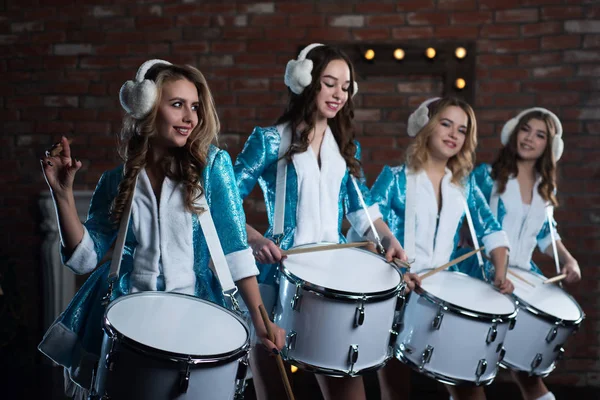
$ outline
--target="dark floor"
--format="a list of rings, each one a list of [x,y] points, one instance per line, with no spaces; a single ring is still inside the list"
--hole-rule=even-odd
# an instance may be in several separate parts
[[[0,399],[7,400],[33,399],[66,400],[62,390],[62,369],[41,364],[35,371],[22,371],[6,370],[0,371]],[[442,384],[429,379],[413,371],[411,375],[411,382],[410,399],[429,400],[448,400],[448,396]],[[298,400],[322,400],[317,385],[313,375],[299,371],[293,375],[292,383],[295,397]],[[569,399],[585,400],[600,399],[600,388],[595,388],[556,386],[548,385],[558,400]],[[519,392],[514,384],[507,382],[496,382],[486,388],[486,392],[488,400],[520,399]],[[368,400],[379,400],[379,389],[375,373],[365,376],[365,384]],[[254,393],[250,382],[246,395],[246,400],[255,400]]]

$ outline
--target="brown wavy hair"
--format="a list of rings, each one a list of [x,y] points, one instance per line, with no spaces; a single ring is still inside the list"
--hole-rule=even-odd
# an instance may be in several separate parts
[[[206,162],[211,143],[216,142],[217,136],[220,129],[220,125],[213,98],[205,78],[199,70],[189,65],[173,65],[157,64],[146,73],[145,78],[152,80],[156,83],[158,94],[153,110],[144,118],[136,119],[129,115],[124,116],[122,129],[119,136],[118,152],[124,162],[124,176],[118,188],[118,193],[112,205],[111,218],[114,222],[120,221],[127,201],[130,197],[136,178],[141,170],[147,165],[153,140],[158,134],[156,127],[156,123],[163,85],[167,83],[183,79],[188,80],[196,86],[199,96],[198,123],[191,133],[184,147],[171,149],[161,162],[161,166],[166,177],[182,183],[185,188],[185,209],[193,213],[200,213],[204,211],[201,207],[197,207],[193,204],[203,193],[201,174]]]
[[[350,72],[350,84],[348,90],[348,99],[340,111],[328,123],[338,145],[341,154],[352,175],[360,177],[360,163],[355,157],[357,147],[354,141],[355,137],[352,125],[352,121],[354,117],[354,107],[352,99],[354,88],[355,74],[353,66],[347,55],[336,47],[326,45],[313,48],[305,57],[313,61],[312,78],[310,85],[306,87],[300,95],[295,94],[289,89],[289,102],[284,112],[278,119],[275,124],[290,123],[292,135],[291,145],[285,156],[290,160],[293,154],[301,153],[307,150],[309,145],[309,134],[314,129],[317,112],[316,98],[321,89],[321,74],[330,62],[336,60],[342,60],[348,65]],[[307,125],[297,136],[297,128],[303,123]]]
[[[429,121],[419,132],[412,143],[408,147],[406,153],[406,163],[409,168],[415,171],[421,170],[428,159],[429,155],[427,144],[429,138],[439,123],[440,115],[447,107],[454,106],[461,108],[466,114],[468,118],[466,137],[463,145],[459,153],[449,159],[447,165],[453,174],[452,181],[455,184],[462,185],[465,179],[470,173],[474,167],[475,151],[477,144],[477,124],[474,112],[471,106],[463,100],[452,97],[445,97],[428,104],[429,114]]]
[[[512,176],[516,177],[518,173],[518,167],[517,162],[519,159],[517,148],[517,135],[522,126],[527,123],[532,119],[537,119],[542,120],[545,124],[548,132],[546,146],[541,156],[536,160],[535,167],[536,172],[541,177],[541,181],[538,187],[538,192],[543,199],[549,202],[554,206],[558,206],[558,202],[555,195],[556,183],[556,164],[553,156],[552,149],[553,138],[556,134],[556,127],[553,119],[548,114],[538,111],[533,111],[522,116],[512,132],[508,142],[502,149],[492,166],[491,176],[497,183],[497,189],[498,193],[504,193],[508,179]]]

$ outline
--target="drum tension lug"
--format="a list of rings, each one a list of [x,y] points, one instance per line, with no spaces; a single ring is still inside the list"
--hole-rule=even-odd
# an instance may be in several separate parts
[[[447,311],[447,307],[441,306],[439,306],[438,311],[432,322],[432,328],[436,330],[440,330],[441,324],[443,320],[444,315],[444,311]]]
[[[556,358],[557,362],[558,361],[564,358],[564,347],[563,349],[562,344],[559,344],[555,346],[554,351],[555,352],[559,353],[558,354]]]
[[[505,356],[506,352],[505,348],[504,348],[502,343],[499,345],[500,349],[498,352],[498,363],[502,362]]]
[[[356,309],[354,323],[354,328],[358,328],[358,327],[363,325],[365,316],[365,309],[364,305],[366,301],[366,296],[362,296],[364,297],[361,299],[359,304]]]
[[[235,391],[234,400],[244,400],[244,393],[247,385],[246,380],[247,371],[248,367],[248,352],[246,355],[239,360],[238,370],[236,377],[236,387]]]
[[[348,361],[350,365],[349,373],[350,375],[354,375],[354,366],[358,359],[359,353],[359,345],[357,344],[352,344],[354,345],[350,345],[349,352]]]
[[[556,337],[558,332],[558,330],[557,326],[553,326],[548,333],[545,340],[546,340],[547,343],[551,343]]]
[[[302,297],[301,292],[302,288],[300,283],[296,283],[296,288],[294,296],[292,298],[291,302],[291,306],[292,310],[297,311],[299,311],[300,307],[300,301]]]
[[[180,386],[179,384],[180,393],[187,393],[188,387],[189,389],[190,373],[190,368],[192,364],[192,361],[191,356],[188,356],[188,360],[187,362],[185,371],[182,371],[180,379]]]
[[[118,357],[118,356],[115,349],[117,346],[117,341],[118,341],[116,337],[113,337],[111,342],[110,349],[107,353],[106,357],[105,358],[106,367],[108,371],[113,372],[115,363],[115,361]]]
[[[294,350],[296,341],[297,333],[293,330],[289,332],[286,337],[286,346],[287,352],[292,351]]]
[[[486,338],[486,343],[489,344],[493,343],[496,340],[498,331],[497,328],[497,321],[493,319],[493,323],[488,332],[488,334]]]
[[[515,316],[509,323],[508,330],[513,330],[516,324],[517,320],[517,316]]]
[[[484,375],[487,369],[487,361],[484,359],[480,359],[476,370],[476,385],[479,385],[481,377]]]
[[[537,353],[531,363],[531,369],[530,374],[532,375],[534,374],[534,370],[540,366],[542,362],[543,358],[542,354],[541,353]]]
[[[425,364],[429,363],[431,359],[434,348],[433,346],[428,345],[424,351],[423,352],[421,358],[421,363],[419,366],[419,370],[423,370]]]

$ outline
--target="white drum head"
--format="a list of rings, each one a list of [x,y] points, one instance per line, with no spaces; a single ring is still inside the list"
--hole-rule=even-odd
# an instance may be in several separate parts
[[[511,267],[511,270],[518,274],[529,282],[535,285],[535,288],[514,277],[510,277],[515,287],[514,295],[540,311],[565,321],[578,321],[582,316],[582,311],[576,302],[561,288],[556,284],[543,284],[545,277],[531,271],[527,271],[523,269]]]
[[[422,288],[434,296],[446,302],[462,308],[475,312],[496,315],[509,315],[515,312],[516,308],[515,304],[511,298],[496,291],[490,284],[464,274],[447,271],[441,271],[422,280]]]
[[[387,291],[393,289],[401,283],[400,273],[380,257],[368,251],[352,248],[339,249],[290,255],[283,261],[283,266],[295,276],[309,283],[333,290],[354,293],[374,293]]]
[[[248,335],[245,327],[238,319],[215,304],[189,296],[174,293],[156,292],[143,292],[122,297],[111,304],[106,313],[106,317],[110,325],[123,335],[144,345],[164,351],[180,354],[202,356],[213,356],[234,351],[242,347],[247,339]]]

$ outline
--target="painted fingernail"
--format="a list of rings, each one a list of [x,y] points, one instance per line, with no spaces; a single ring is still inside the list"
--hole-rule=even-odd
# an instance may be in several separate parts
[[[52,166],[53,166],[53,163],[52,162],[48,160],[47,162],[46,160],[47,165]]]
[[[278,355],[279,355],[279,351],[275,348],[272,349],[273,354]]]

